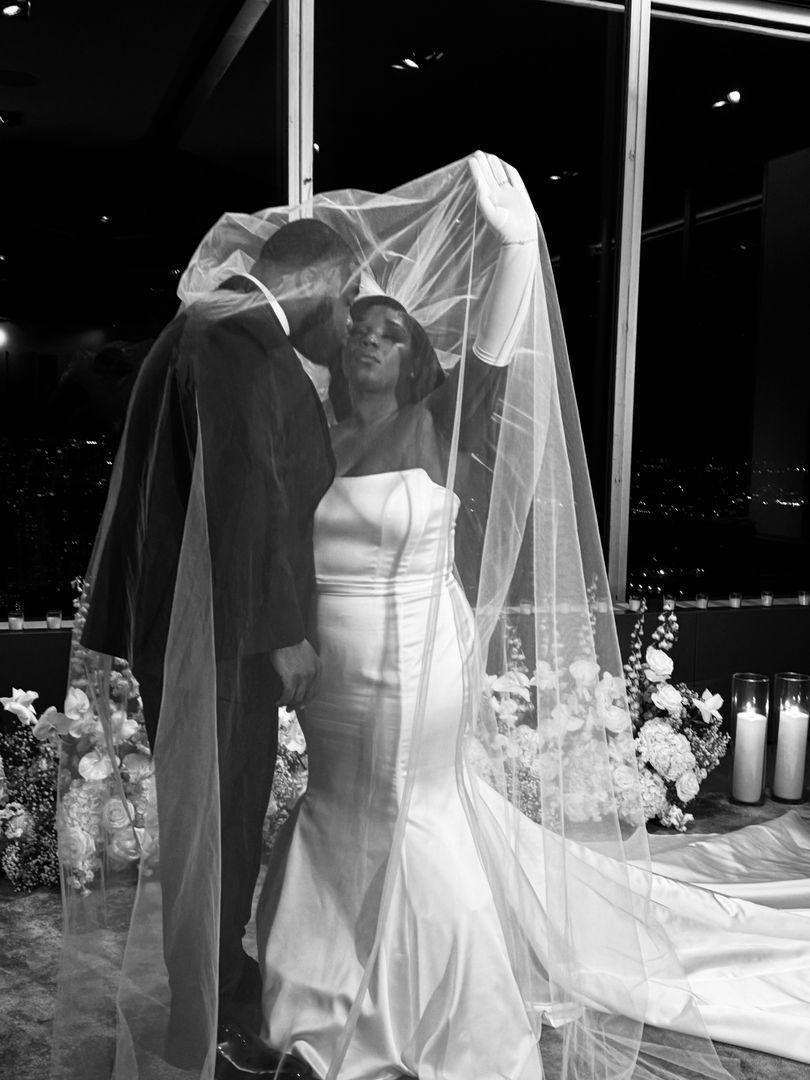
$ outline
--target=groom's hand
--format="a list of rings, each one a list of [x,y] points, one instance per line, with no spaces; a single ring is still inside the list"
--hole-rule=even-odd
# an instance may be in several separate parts
[[[271,661],[282,682],[282,692],[277,704],[291,708],[298,708],[306,704],[316,693],[320,679],[321,663],[316,653],[308,641],[305,639],[298,644],[276,650],[271,653]]]

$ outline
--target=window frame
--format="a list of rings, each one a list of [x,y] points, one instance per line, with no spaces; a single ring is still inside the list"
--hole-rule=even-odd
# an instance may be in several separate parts
[[[615,297],[611,414],[612,418],[607,564],[613,602],[625,602],[627,581],[637,327],[649,65],[649,47],[652,18],[661,18],[772,36],[810,41],[810,9],[773,0],[626,0],[536,0],[625,13],[624,109],[617,287]],[[312,198],[314,99],[314,66],[315,0],[284,0],[287,73],[287,190],[289,203],[303,203]]]

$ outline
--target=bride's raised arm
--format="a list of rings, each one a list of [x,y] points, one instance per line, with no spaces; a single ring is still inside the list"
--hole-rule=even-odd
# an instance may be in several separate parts
[[[474,448],[491,413],[495,395],[502,384],[497,369],[505,368],[512,358],[530,303],[539,259],[537,218],[524,184],[516,169],[493,155],[478,150],[468,162],[476,186],[479,210],[490,229],[497,233],[501,241],[500,253],[483,304],[476,340],[468,353],[464,376],[460,438],[462,448]],[[448,380],[428,399],[428,405],[440,426],[454,407],[460,364]]]

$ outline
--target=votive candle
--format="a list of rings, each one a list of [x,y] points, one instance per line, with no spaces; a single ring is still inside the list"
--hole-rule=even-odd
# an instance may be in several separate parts
[[[729,606],[732,608],[740,608],[742,600],[742,594],[738,593],[729,593]]]
[[[771,591],[763,591],[761,594],[761,602],[762,606],[766,607],[770,607],[773,605],[774,595]]]
[[[758,803],[762,796],[767,726],[767,714],[749,708],[737,713],[732,780],[732,797],[737,801],[743,803]]]
[[[709,599],[708,594],[702,593],[698,593],[696,596],[696,607],[699,609],[704,610],[708,608]]]
[[[630,611],[637,612],[641,609],[641,597],[637,595],[630,595],[628,602],[628,607]]]
[[[790,802],[801,802],[803,797],[808,731],[808,721],[810,717],[810,676],[793,672],[782,672],[775,676],[774,700],[779,710],[776,756],[773,781],[773,798]]]
[[[808,713],[801,711],[794,705],[787,709],[780,710],[773,784],[773,793],[776,798],[792,801],[801,801],[803,792],[808,732]]]

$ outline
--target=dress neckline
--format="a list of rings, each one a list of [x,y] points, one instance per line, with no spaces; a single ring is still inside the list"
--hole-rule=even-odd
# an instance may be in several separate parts
[[[339,481],[348,480],[365,480],[382,477],[401,476],[412,473],[421,473],[432,487],[442,492],[449,490],[443,485],[437,484],[430,476],[423,467],[410,467],[410,468],[395,470],[385,470],[373,473],[350,475],[334,476],[333,484]],[[454,491],[452,496],[456,502],[460,502],[459,497]]]

